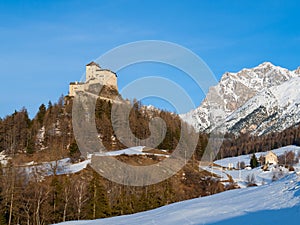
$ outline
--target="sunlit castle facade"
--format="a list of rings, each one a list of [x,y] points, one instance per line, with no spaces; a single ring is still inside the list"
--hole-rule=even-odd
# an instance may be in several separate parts
[[[84,82],[71,82],[69,86],[69,96],[74,97],[78,91],[83,91],[87,89],[88,89],[89,85],[94,84],[100,83],[102,85],[110,86],[116,89],[117,89],[117,77],[116,73],[115,73],[110,70],[106,69],[102,69],[97,63],[93,62],[92,62],[86,65],[86,81]]]

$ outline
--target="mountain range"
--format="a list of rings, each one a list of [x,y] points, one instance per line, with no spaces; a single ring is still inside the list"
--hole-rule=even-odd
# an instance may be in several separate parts
[[[299,108],[300,102],[300,91],[299,87],[300,79],[300,67],[293,71],[274,65],[269,62],[264,62],[256,67],[249,69],[243,69],[236,73],[226,73],[221,77],[220,81],[215,87],[211,88],[206,97],[198,108],[187,113],[180,115],[182,119],[191,125],[198,131],[210,132],[215,129],[221,128],[225,128],[225,131],[236,134],[245,133],[249,133],[253,135],[263,135],[269,133],[283,130],[300,122],[300,112]],[[210,118],[213,104],[218,106],[220,113],[218,113],[218,123]],[[210,98],[209,95],[214,95],[218,97]]]

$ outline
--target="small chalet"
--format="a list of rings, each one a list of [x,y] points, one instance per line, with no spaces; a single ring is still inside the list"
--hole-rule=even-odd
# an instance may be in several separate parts
[[[271,151],[270,151],[266,154],[265,159],[265,164],[270,164],[277,165],[278,163],[278,158],[276,154]]]

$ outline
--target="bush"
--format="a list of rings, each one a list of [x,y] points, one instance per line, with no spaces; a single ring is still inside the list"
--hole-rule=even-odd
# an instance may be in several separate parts
[[[239,169],[245,169],[246,166],[244,161],[240,162],[238,162],[236,167]]]
[[[255,154],[253,152],[253,154],[250,161],[250,165],[252,169],[258,167],[259,163],[258,165],[258,161]]]
[[[72,142],[74,143],[70,144],[69,149],[69,154],[72,161],[73,162],[77,162],[75,161],[79,160],[81,153],[76,142]]]
[[[284,173],[282,169],[274,168],[277,169],[273,171],[272,181],[276,181],[284,176]]]
[[[254,174],[253,173],[250,175],[251,174],[247,175],[246,180],[247,183],[247,187],[257,186],[256,183],[256,179]]]
[[[278,160],[280,165],[284,165],[293,166],[295,164],[299,162],[299,158],[296,157],[294,152],[293,151],[290,151],[286,152],[282,155],[278,157]]]

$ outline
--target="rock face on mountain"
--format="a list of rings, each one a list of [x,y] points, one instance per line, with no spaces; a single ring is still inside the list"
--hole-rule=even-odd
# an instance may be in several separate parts
[[[219,127],[224,127],[230,132],[237,133],[250,133],[259,135],[275,131],[282,130],[300,121],[294,117],[298,112],[297,108],[300,97],[299,84],[300,68],[294,71],[290,71],[279,66],[275,66],[268,62],[265,62],[254,68],[250,69],[244,69],[237,73],[225,73],[218,84],[213,89],[217,94],[218,98],[210,98],[206,97],[200,106],[196,109],[188,113],[180,116],[181,118],[200,131],[210,131],[216,128],[214,119],[210,119],[211,109],[211,105],[218,105],[222,113],[219,116],[218,121]]]
[[[272,132],[280,131],[285,129],[300,122],[300,91],[299,87],[300,83],[300,77],[295,77],[283,83],[283,84],[266,89],[255,96],[248,101],[240,108],[226,118],[224,125],[228,131],[236,134],[241,133],[250,133],[260,135]]]

